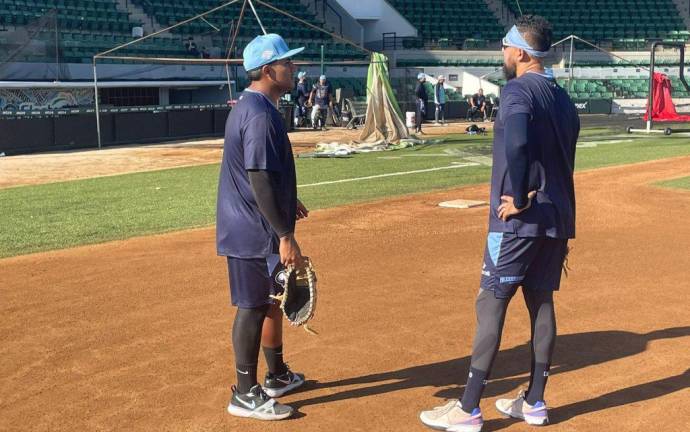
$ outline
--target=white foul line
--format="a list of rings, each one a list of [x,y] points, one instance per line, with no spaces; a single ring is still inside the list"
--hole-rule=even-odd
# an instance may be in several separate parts
[[[482,165],[478,163],[458,163],[453,165],[448,166],[425,169],[409,171],[388,173],[363,177],[343,179],[339,180],[327,181],[315,183],[300,185],[296,186],[299,188],[309,187],[333,184],[351,182],[374,179],[387,177],[400,176],[421,173],[452,169]]]

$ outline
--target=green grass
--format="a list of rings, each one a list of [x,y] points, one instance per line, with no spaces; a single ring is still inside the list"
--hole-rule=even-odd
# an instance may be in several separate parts
[[[690,155],[690,138],[677,136],[646,138],[637,138],[625,135],[618,135],[610,137],[604,137],[596,139],[586,138],[579,140],[578,146],[594,141],[622,141],[617,143],[608,144],[604,143],[599,144],[595,147],[577,148],[576,169],[588,169],[647,161],[685,155]]]
[[[658,183],[658,185],[666,187],[682,189],[686,189],[690,190],[690,177],[685,177],[662,182]]]
[[[42,185],[0,189],[0,206],[4,223],[0,231],[0,258],[22,254],[209,225],[214,224],[218,164]],[[451,166],[455,163],[467,163],[466,156],[486,156],[491,154],[491,137],[451,135],[446,143],[396,151],[361,154],[348,158],[326,159],[296,159],[299,185],[382,174]],[[356,202],[485,182],[489,181],[491,168],[485,164],[470,167],[310,187],[300,187],[299,195],[310,209],[320,209]],[[578,148],[576,165],[579,170],[690,154],[690,139],[682,137],[631,138],[606,129],[599,128],[583,131],[581,144],[592,145],[592,141],[623,140],[617,143],[598,143],[594,146]]]

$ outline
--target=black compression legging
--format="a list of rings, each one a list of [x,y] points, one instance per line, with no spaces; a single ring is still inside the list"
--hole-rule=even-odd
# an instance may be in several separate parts
[[[233,325],[232,332],[232,340],[235,356],[237,375],[238,389],[241,393],[245,393],[249,391],[251,387],[257,384],[257,369],[258,357],[260,349],[263,323],[270,305],[266,305],[258,308],[238,308]]]
[[[499,348],[506,312],[511,298],[495,298],[493,291],[481,290],[476,302],[477,326],[473,347],[469,377],[462,400],[462,406],[465,411],[470,412],[477,407],[497,353]],[[531,404],[543,399],[543,394],[551,362],[556,336],[556,323],[552,291],[537,291],[523,288],[523,295],[529,312],[531,324],[531,366],[530,383],[527,393],[527,402]]]

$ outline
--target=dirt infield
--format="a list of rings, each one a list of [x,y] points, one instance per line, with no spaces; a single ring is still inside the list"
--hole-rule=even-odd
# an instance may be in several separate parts
[[[155,170],[220,162],[222,153],[223,139],[218,139],[183,141],[163,144],[140,146],[128,146],[85,150],[24,155],[0,158],[0,188],[24,185],[37,184]],[[333,128],[326,131],[302,131],[290,133],[290,137],[295,153],[312,151],[318,142],[347,142],[357,139],[361,131]],[[430,137],[454,133],[463,133],[469,122],[450,123],[444,127],[426,126],[425,133]],[[486,123],[481,125],[491,130],[493,123]]]
[[[286,331],[286,358],[293,369],[306,372],[309,382],[303,391],[282,399],[298,408],[296,419],[274,424],[238,420],[225,413],[233,372],[229,335],[234,312],[229,306],[225,261],[215,256],[212,228],[0,260],[1,299],[0,430],[101,431],[427,431],[417,420],[418,411],[441,403],[443,398],[460,395],[467,370],[474,324],[473,300],[476,295],[486,227],[486,208],[459,210],[437,208],[438,201],[459,198],[485,198],[489,188],[480,186],[445,192],[420,195],[314,212],[299,230],[299,239],[319,270],[321,297],[314,328],[321,333],[316,338],[298,330]],[[557,297],[559,337],[547,394],[554,431],[690,431],[690,337],[689,226],[690,192],[654,188],[649,182],[686,175],[690,157],[577,173],[579,230],[570,261],[573,270]],[[501,351],[482,406],[486,419],[485,431],[529,429],[521,423],[499,418],[491,405],[498,395],[512,395],[528,380],[528,316],[518,297],[509,310]]]

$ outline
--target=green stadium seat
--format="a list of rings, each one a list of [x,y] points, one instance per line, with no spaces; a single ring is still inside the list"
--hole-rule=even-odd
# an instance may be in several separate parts
[[[484,2],[469,2],[461,0],[446,0],[441,3],[422,0],[391,0],[390,3],[418,29],[424,41],[440,48],[460,48],[467,39],[499,40],[503,35],[504,30],[493,14],[488,8]],[[473,17],[466,20],[456,19],[456,17]]]
[[[520,9],[525,13],[539,14],[550,20],[554,26],[554,37],[558,39],[574,34],[592,41],[613,40],[615,49],[638,50],[645,50],[649,48],[643,39],[661,39],[671,34],[682,40],[688,40],[690,35],[681,18],[673,0],[656,0],[648,1],[626,0],[595,0],[583,1],[557,0],[546,2],[539,0],[520,0],[520,8],[515,0],[503,0],[504,4],[518,17]],[[620,41],[631,38],[639,40],[635,41]]]

